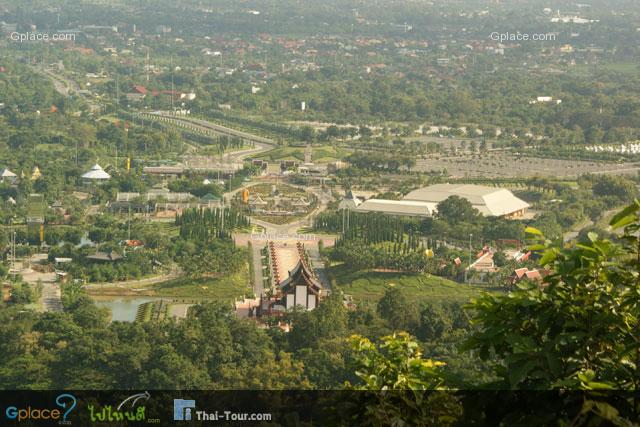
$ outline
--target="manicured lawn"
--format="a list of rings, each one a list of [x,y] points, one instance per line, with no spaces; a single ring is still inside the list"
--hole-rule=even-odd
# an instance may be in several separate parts
[[[249,286],[248,275],[248,268],[244,268],[243,270],[233,275],[217,278],[205,278],[196,280],[187,278],[181,278],[158,284],[153,287],[155,295],[182,298],[227,300],[232,301],[243,296],[249,296],[253,292]]]
[[[393,286],[404,291],[408,298],[417,302],[427,301],[432,302],[455,302],[466,303],[472,298],[477,297],[488,288],[475,285],[468,285],[459,283],[446,279],[428,274],[394,273],[385,272],[365,271],[354,272],[350,271],[343,266],[332,266],[329,271],[330,277],[335,280],[337,288],[352,296],[355,301],[361,300],[375,302],[380,299],[388,287]]]
[[[145,231],[150,231],[148,230],[156,231],[158,234],[172,238],[179,236],[180,227],[175,225],[174,221],[155,221],[151,221],[142,223],[135,224],[136,227],[140,227],[145,229]],[[126,213],[122,215],[126,217]]]

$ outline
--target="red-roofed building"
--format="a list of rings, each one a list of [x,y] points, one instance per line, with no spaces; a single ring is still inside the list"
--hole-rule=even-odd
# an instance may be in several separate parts
[[[518,259],[518,261],[527,261],[531,257],[532,253],[531,251],[527,251],[523,256]]]
[[[528,268],[524,267],[526,268],[521,268],[514,270],[514,271],[511,276],[513,279],[518,280],[523,279],[521,278],[525,277],[526,273],[528,270]]]
[[[526,267],[515,269],[509,278],[509,282],[511,286],[523,280],[529,280],[529,281],[542,283],[544,277],[549,274],[549,270],[530,270]]]
[[[482,250],[479,254],[475,262],[472,263],[471,268],[477,271],[484,272],[494,272],[499,269],[495,267],[493,259],[493,252],[488,250],[486,251]]]
[[[182,96],[182,92],[181,92],[174,90],[161,90],[159,94],[172,96],[175,98],[179,98]],[[153,95],[156,96],[158,95]]]
[[[134,85],[133,88],[134,92],[137,93],[144,95],[146,95],[148,91],[144,86],[136,85]]]
[[[528,280],[536,280],[534,281],[541,280],[543,278],[541,274],[538,270],[532,270],[526,272],[525,275]]]

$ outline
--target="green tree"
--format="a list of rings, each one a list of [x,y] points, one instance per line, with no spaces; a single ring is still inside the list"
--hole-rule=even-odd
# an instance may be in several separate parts
[[[416,334],[422,341],[431,341],[440,339],[442,336],[452,328],[451,320],[440,310],[438,310],[431,304],[424,304],[420,311],[420,322],[416,332]]]
[[[445,426],[453,424],[462,414],[462,408],[456,398],[444,392],[429,394],[424,392],[431,390],[444,390],[444,382],[442,370],[444,363],[423,358],[420,347],[409,334],[403,332],[394,335],[382,337],[378,346],[365,337],[355,335],[350,339],[355,353],[355,374],[360,381],[354,385],[345,382],[345,388],[350,389],[376,391],[363,404],[355,408],[349,414],[352,425],[370,425],[374,426],[397,425]]]
[[[496,251],[493,255],[493,261],[495,266],[497,267],[501,267],[507,264],[507,258],[504,252],[502,251]]]
[[[588,241],[569,249],[557,248],[544,238],[541,232],[532,228],[526,230],[538,242],[530,248],[542,252],[541,267],[551,269],[554,273],[545,279],[545,286],[524,282],[508,295],[484,295],[470,305],[477,329],[465,344],[466,349],[478,351],[483,359],[498,357],[501,362],[496,365],[496,373],[500,379],[500,387],[515,389],[546,389],[559,388],[582,389],[638,389],[640,384],[640,337],[637,332],[640,328],[640,295],[637,291],[640,268],[640,238],[636,235],[640,227],[640,202],[636,201],[612,219],[611,226],[615,229],[625,228],[622,243],[615,243],[591,233]]]
[[[365,337],[354,335],[350,339],[355,352],[356,375],[362,383],[355,385],[347,384],[348,387],[361,390],[372,390],[376,391],[385,389],[396,390],[436,390],[444,388],[444,380],[440,370],[444,363],[421,358],[421,349],[408,333],[402,332],[389,336],[382,337],[378,346]]]
[[[287,316],[292,325],[292,329],[288,335],[288,340],[290,349],[295,350],[306,348],[317,348],[319,343],[323,341],[339,337],[345,337],[347,334],[347,311],[345,308],[340,295],[336,293],[329,297],[315,309],[311,311],[293,311]]]
[[[10,294],[11,302],[18,304],[29,304],[33,303],[37,300],[38,296],[37,288],[36,290],[33,285],[26,283],[14,283],[12,287]]]
[[[472,223],[476,221],[480,218],[480,212],[472,206],[472,205],[467,199],[456,196],[451,196],[437,204],[437,218],[447,222],[447,223],[452,224],[462,222],[468,222]]]
[[[148,362],[147,369],[142,375],[141,382],[146,387],[157,389],[205,389],[211,387],[211,381],[206,371],[199,366],[197,366],[188,358],[180,354],[169,344],[164,344],[154,349]]]
[[[377,311],[380,316],[389,322],[390,327],[395,330],[410,330],[416,327],[418,323],[418,314],[415,305],[411,304],[403,292],[399,289],[395,287],[388,287],[383,296],[379,301],[377,305]]]
[[[239,369],[231,366],[227,368],[223,368],[223,379],[217,387],[228,389],[252,389],[275,390],[308,389],[311,388],[311,384],[304,374],[304,365],[300,362],[293,359],[290,353],[282,352],[276,357],[273,352],[269,352],[262,355],[260,363],[253,364]]]
[[[603,197],[613,197],[621,202],[632,199],[637,195],[637,188],[633,181],[622,177],[614,176],[610,176],[602,175],[604,176],[598,177],[592,188],[595,195]]]

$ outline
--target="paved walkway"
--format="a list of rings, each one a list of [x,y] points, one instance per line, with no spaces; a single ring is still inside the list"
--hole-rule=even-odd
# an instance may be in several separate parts
[[[61,300],[61,292],[60,288],[57,283],[43,282],[43,288],[41,300],[43,308],[45,312],[54,311],[63,311],[63,306]]]
[[[148,285],[161,283],[175,279],[176,279],[182,276],[181,272],[177,270],[170,271],[170,273],[156,276],[148,277],[143,279],[139,279],[124,281],[109,282],[99,283],[94,283],[86,285],[85,286],[86,289],[99,289],[103,287],[133,287],[143,285]]]
[[[41,283],[43,287],[40,301],[40,305],[45,312],[52,311],[62,311],[63,309],[61,298],[61,291],[59,286],[56,282],[56,273],[41,273],[30,269],[25,271],[21,272],[24,281],[33,285]],[[31,259],[36,259],[37,255],[36,255]]]

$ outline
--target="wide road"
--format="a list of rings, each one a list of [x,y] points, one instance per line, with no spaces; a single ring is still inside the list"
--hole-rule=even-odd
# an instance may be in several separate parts
[[[65,77],[60,73],[56,73],[44,67],[33,67],[34,71],[45,76],[45,77],[49,78],[57,92],[66,97],[74,95],[79,96],[85,100],[89,106],[90,111],[100,111],[102,106],[89,96],[82,93],[78,84],[74,81]]]

